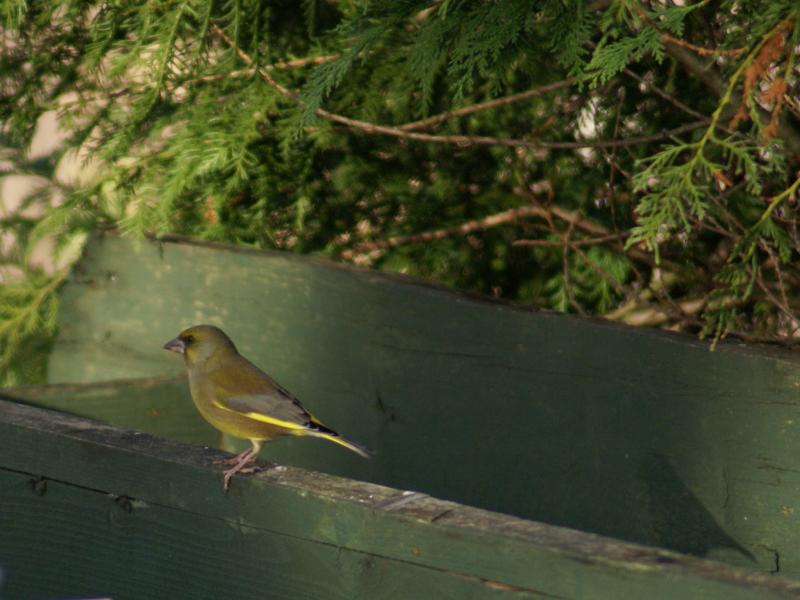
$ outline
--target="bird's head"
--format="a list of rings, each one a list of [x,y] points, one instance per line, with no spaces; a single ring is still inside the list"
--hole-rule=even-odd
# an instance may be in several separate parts
[[[211,358],[222,358],[227,355],[238,354],[233,343],[221,329],[210,325],[197,325],[184,330],[163,346],[164,349],[175,352],[184,356],[185,362],[189,365],[204,363]]]

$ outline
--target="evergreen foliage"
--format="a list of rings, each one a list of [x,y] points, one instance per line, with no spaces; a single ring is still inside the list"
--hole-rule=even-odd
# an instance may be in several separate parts
[[[7,174],[33,173],[50,181],[0,218],[3,287],[0,291],[0,383],[36,380],[43,368],[29,357],[55,331],[56,291],[65,271],[50,276],[30,263],[31,250],[44,238],[73,251],[95,227],[115,227],[131,235],[177,233],[238,244],[316,254],[415,275],[535,306],[711,335],[792,343],[798,326],[797,207],[800,130],[796,56],[800,43],[800,11],[795,0],[705,0],[678,4],[668,0],[440,0],[258,1],[165,0],[100,2],[4,0],[1,11],[4,50],[0,58],[0,112]],[[32,161],[26,152],[41,114],[56,109],[69,138],[53,155]],[[97,173],[87,184],[67,185],[54,174],[64,155],[77,152],[90,159]]]

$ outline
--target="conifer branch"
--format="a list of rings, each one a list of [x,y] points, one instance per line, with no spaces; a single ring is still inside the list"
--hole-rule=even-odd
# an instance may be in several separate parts
[[[692,75],[700,80],[716,95],[721,96],[725,93],[726,89],[725,81],[714,67],[713,63],[705,64],[685,48],[672,44],[667,44],[664,51],[676,60]],[[794,155],[800,155],[800,133],[795,125],[789,122],[786,118],[779,119],[778,135],[784,140]],[[757,106],[756,109],[761,116],[768,117],[769,113],[761,107]],[[759,48],[768,37],[769,33],[759,44]]]
[[[631,137],[623,139],[602,140],[579,142],[552,142],[485,136],[463,135],[438,135],[407,131],[401,126],[386,126],[348,117],[319,108],[314,112],[320,117],[370,134],[385,135],[412,140],[465,146],[476,145],[493,145],[541,149],[567,149],[624,147],[664,140],[702,127],[703,122],[689,123],[658,134]],[[267,84],[284,96],[300,103],[299,94],[279,83],[265,70],[259,67],[258,72]],[[253,59],[239,47],[235,43],[227,34],[215,25],[211,31],[219,36],[249,65],[254,65]],[[420,126],[418,121],[408,125]]]

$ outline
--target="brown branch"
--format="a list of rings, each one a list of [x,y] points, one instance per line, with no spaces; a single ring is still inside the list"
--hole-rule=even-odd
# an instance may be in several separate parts
[[[549,220],[554,217],[567,223],[574,222],[576,227],[595,236],[606,236],[614,234],[603,226],[583,218],[578,211],[570,211],[557,206],[552,206],[547,209],[537,207],[546,213],[541,217]],[[621,253],[646,264],[651,267],[657,267],[655,260],[651,254],[633,247],[626,249],[620,248]],[[660,261],[660,266],[679,273],[687,271],[683,267],[662,257]],[[528,191],[522,188],[514,188],[513,192],[531,202],[537,203],[536,198]]]
[[[568,87],[577,81],[573,78],[563,80],[535,88],[519,93],[476,104],[460,109],[445,112],[428,118],[398,126],[397,129],[408,131],[417,129],[426,128],[452,118],[460,117],[480,111],[507,105],[543,95],[562,88]]]
[[[624,147],[664,140],[702,127],[705,122],[695,122],[683,125],[658,134],[634,137],[618,140],[604,140],[573,142],[551,142],[482,136],[458,135],[437,135],[403,131],[399,128],[379,125],[346,117],[318,109],[317,114],[332,121],[341,123],[372,134],[379,134],[420,141],[451,144],[464,146],[477,145],[496,145],[510,147],[518,147],[546,149],[616,148],[614,147]]]
[[[747,52],[748,48],[722,49],[711,49],[699,46],[673,36],[667,32],[662,31],[658,23],[649,17],[641,5],[635,4],[634,9],[645,24],[659,32],[661,40],[665,45],[677,47],[693,52],[701,56],[724,56],[735,57]]]
[[[289,70],[297,68],[300,68],[311,65],[317,65],[332,61],[339,58],[339,54],[335,54],[331,55],[325,55],[300,58],[271,64],[263,68],[270,70],[274,69],[279,70]]]
[[[340,256],[346,260],[353,260],[357,254],[370,253],[409,244],[424,242],[443,239],[449,236],[459,234],[465,234],[498,226],[532,216],[543,216],[544,209],[537,206],[525,206],[504,211],[487,217],[466,222],[459,225],[415,234],[394,237],[383,240],[358,243],[351,249],[343,251]]]
[[[427,142],[443,143],[467,146],[472,145],[497,145],[511,147],[519,147],[551,149],[607,148],[628,146],[663,140],[701,127],[705,123],[699,122],[682,125],[672,130],[652,135],[633,137],[622,140],[601,140],[581,142],[550,142],[481,136],[457,135],[435,135],[403,130],[399,127],[381,125],[347,117],[319,108],[314,112],[320,117],[369,133]],[[298,94],[279,83],[264,68],[259,68],[258,72],[268,85],[286,97],[300,102]],[[211,31],[219,36],[234,49],[238,56],[249,65],[254,65],[253,59],[237,46],[233,40],[218,27],[214,26]]]
[[[605,236],[575,240],[569,240],[568,245],[572,248],[576,248],[582,246],[600,245],[612,241],[619,241],[624,239],[630,235],[628,232],[624,234],[610,234]],[[512,241],[512,246],[528,246],[551,247],[561,247],[566,243],[562,240],[558,241],[554,240],[523,239]]]
[[[216,25],[212,25],[211,31],[223,39],[236,53],[244,62],[251,66],[255,65],[254,60],[237,45],[234,40],[229,37],[223,30]],[[298,95],[289,89],[279,83],[271,76],[267,70],[259,67],[258,72],[266,82],[284,96],[297,100]]]
[[[553,217],[569,225],[570,230],[577,228],[596,237],[586,240],[570,240],[558,242],[547,240],[515,240],[511,245],[522,246],[545,246],[578,249],[578,247],[624,240],[630,233],[614,234],[604,227],[586,219],[577,211],[570,211],[557,206],[543,207],[537,203],[532,206],[524,206],[512,209],[450,227],[374,241],[355,244],[352,248],[342,251],[340,257],[345,260],[355,260],[366,255],[375,255],[385,250],[405,245],[440,240],[453,235],[462,235],[517,221],[529,217],[538,217],[549,223],[551,232],[556,232]],[[657,266],[651,254],[635,248],[624,249],[620,244],[620,252],[651,267]],[[676,272],[683,271],[682,267],[662,257],[660,266]],[[532,202],[537,201],[530,193],[520,189],[514,189],[516,194]]]
[[[661,38],[665,43],[670,44],[684,48],[701,56],[721,56],[736,57],[748,51],[746,47],[730,49],[712,49],[698,46],[684,40],[675,37],[662,31]]]
[[[547,94],[553,91],[567,87],[575,83],[575,77],[537,87],[526,91],[447,112],[424,119],[399,126],[395,128],[404,131],[426,128],[452,118],[456,118],[484,110],[507,105]],[[340,55],[324,55],[324,56],[301,59],[265,66],[266,70],[281,69],[287,69],[304,66],[308,64],[320,64],[338,59]],[[211,30],[232,47],[242,59],[249,64],[254,64],[252,58],[239,48],[232,39],[215,25]],[[269,84],[283,94],[296,99],[298,96],[271,79],[266,79]],[[224,78],[226,74],[203,77],[196,81],[212,81],[218,78]],[[251,74],[255,71],[253,67],[238,72]]]

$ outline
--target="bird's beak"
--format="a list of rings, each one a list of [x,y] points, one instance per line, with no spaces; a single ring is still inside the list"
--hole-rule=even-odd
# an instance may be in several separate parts
[[[182,355],[185,353],[186,346],[183,340],[177,337],[164,344],[163,348],[167,350],[175,352]]]

